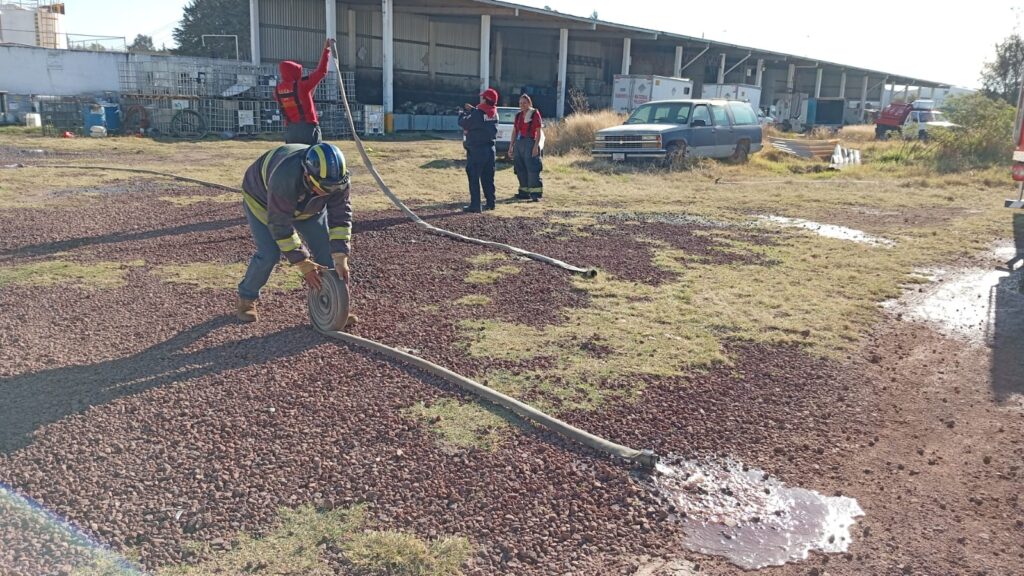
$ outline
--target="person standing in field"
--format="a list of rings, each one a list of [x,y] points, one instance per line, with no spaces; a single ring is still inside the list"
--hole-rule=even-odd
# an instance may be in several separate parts
[[[283,61],[279,64],[280,80],[274,91],[274,98],[278,103],[284,117],[285,127],[285,142],[312,145],[322,142],[322,137],[314,102],[313,95],[319,83],[326,75],[334,39],[327,39],[317,68],[307,76],[302,75],[302,65],[293,61]]]

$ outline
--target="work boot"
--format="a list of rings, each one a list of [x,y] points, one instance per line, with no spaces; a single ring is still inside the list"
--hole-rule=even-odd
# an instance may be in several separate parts
[[[530,196],[530,201],[533,202],[539,202],[542,198],[542,193],[531,193]]]
[[[467,205],[462,208],[462,211],[468,213],[481,213],[483,208],[479,205]]]
[[[488,211],[493,210],[495,210],[496,207],[494,202],[487,202],[483,209]]]
[[[258,317],[255,305],[257,301],[239,297],[237,302],[236,311],[236,317],[243,322],[253,322],[257,321]]]

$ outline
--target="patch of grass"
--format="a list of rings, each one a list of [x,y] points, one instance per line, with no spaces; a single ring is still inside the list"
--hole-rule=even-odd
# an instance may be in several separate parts
[[[230,289],[235,287],[244,275],[247,267],[246,263],[223,264],[219,263],[192,263],[192,264],[160,266],[154,269],[153,273],[165,282],[172,283],[194,285],[202,288],[219,289]],[[299,288],[303,285],[302,277],[298,272],[280,264],[271,276],[266,287],[273,290],[289,291]]]
[[[486,306],[492,303],[492,299],[483,295],[467,295],[455,301],[455,304],[466,306]]]
[[[442,399],[428,406],[421,402],[409,408],[406,412],[409,416],[425,424],[447,444],[462,448],[472,447],[491,452],[499,446],[509,425],[503,418],[479,405],[472,403],[464,403],[451,399]]]
[[[70,576],[142,576],[142,572],[128,564],[125,560],[119,558],[112,553],[99,553],[97,558],[83,565],[78,566],[73,569]]]
[[[519,267],[509,265],[490,270],[471,270],[464,281],[471,284],[483,285],[495,283],[505,277],[517,274],[522,270]]]
[[[173,204],[180,207],[185,207],[205,202],[222,203],[241,202],[241,194],[228,192],[223,194],[210,196],[211,195],[195,195],[173,196],[162,196],[158,198],[161,200]]]
[[[469,542],[464,538],[445,538],[427,543],[411,535],[393,531],[377,531],[357,534],[342,545],[346,558],[358,569],[369,576],[453,576],[461,574],[461,566],[469,557],[471,550]]]
[[[582,151],[588,154],[592,148],[596,132],[601,129],[621,125],[625,120],[626,116],[606,110],[574,114],[561,121],[545,126],[545,153],[552,155],[563,155],[572,151]]]
[[[204,555],[209,559],[197,566],[182,566],[169,568],[159,572],[160,576],[204,576],[210,574],[270,574],[284,576],[329,576],[335,573],[322,556],[322,551],[328,543],[339,544],[349,538],[359,538],[354,534],[365,522],[365,514],[363,508],[341,509],[320,513],[307,505],[294,510],[284,508],[280,512],[280,527],[263,538],[254,538],[245,534],[240,535],[236,546],[228,552],[216,553],[206,550]]]
[[[496,262],[500,262],[509,260],[509,258],[506,254],[499,252],[485,252],[471,257],[466,260],[475,267],[482,267],[487,266]]]
[[[2,170],[0,178],[0,209],[35,208],[52,208],[56,206],[73,206],[81,203],[84,199],[72,194],[56,197],[50,193],[60,190],[79,188],[84,189],[93,189],[126,181],[130,179],[129,175],[110,172],[67,169],[44,169],[27,166],[22,168]]]
[[[11,285],[40,286],[68,285],[91,289],[108,289],[119,288],[125,284],[125,275],[127,268],[143,266],[145,261],[140,260],[125,262],[102,262],[87,264],[77,263],[60,259],[56,259],[13,266],[0,267],[0,287]]]

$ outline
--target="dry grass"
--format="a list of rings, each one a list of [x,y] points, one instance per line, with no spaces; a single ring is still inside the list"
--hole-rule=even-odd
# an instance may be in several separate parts
[[[467,295],[455,301],[455,304],[466,306],[486,306],[492,304],[492,299],[483,295]]]
[[[503,438],[503,432],[507,427],[505,418],[477,404],[466,404],[449,398],[435,402],[428,406],[421,402],[408,409],[406,414],[427,426],[447,445],[462,448],[473,447],[490,452],[499,446]]]
[[[327,542],[337,544],[350,537],[363,525],[365,515],[362,509],[339,509],[318,514],[311,506],[304,506],[294,510],[282,509],[280,515],[281,526],[263,538],[254,538],[245,534],[240,535],[236,546],[228,552],[215,553],[200,543],[198,551],[209,559],[199,565],[174,567],[160,571],[160,576],[201,576],[211,574],[271,574],[283,576],[328,576],[336,573],[321,555]]]
[[[228,192],[220,195],[192,195],[170,196],[162,196],[158,199],[180,207],[185,207],[205,202],[222,203],[241,202],[241,194]]]
[[[607,110],[570,115],[561,122],[552,123],[545,127],[545,153],[551,155],[563,155],[572,151],[581,151],[589,154],[593,145],[595,134],[598,130],[623,124],[627,116]]]
[[[194,263],[183,265],[168,265],[155,268],[152,272],[164,281],[169,283],[186,284],[212,289],[231,289],[235,288],[244,275],[247,267],[247,263],[234,263],[230,264],[214,263]],[[266,289],[286,291],[300,288],[303,284],[301,276],[298,272],[282,265],[277,266],[266,286]]]
[[[230,551],[216,553],[205,543],[195,543],[192,547],[206,561],[194,566],[188,565],[166,568],[157,573],[161,576],[204,576],[210,574],[264,574],[282,576],[326,576],[336,574],[336,569],[325,560],[323,553],[329,545],[340,547],[349,563],[365,576],[456,576],[472,550],[465,538],[450,538],[426,542],[413,535],[394,531],[362,531],[366,520],[365,510],[360,507],[319,512],[307,505],[294,510],[282,509],[280,513],[280,527],[260,539],[242,533]]]
[[[864,124],[862,125],[853,125],[845,126],[839,131],[839,136],[844,143],[858,143],[871,142],[875,141],[875,126],[872,124]]]
[[[345,556],[360,573],[366,576],[456,576],[462,573],[461,566],[469,557],[471,550],[469,542],[464,538],[445,538],[429,542],[425,542],[409,534],[389,530],[368,532],[356,534],[342,544]]]
[[[82,264],[60,259],[55,259],[13,266],[0,267],[0,287],[11,285],[36,286],[73,286],[88,289],[109,289],[118,288],[126,284],[125,276],[128,268],[141,266],[145,264],[141,260],[126,262],[103,262]]]

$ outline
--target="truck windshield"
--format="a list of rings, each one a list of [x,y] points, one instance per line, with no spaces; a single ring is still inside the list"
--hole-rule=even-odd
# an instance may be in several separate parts
[[[688,124],[692,104],[688,103],[674,102],[667,102],[665,103],[656,103],[646,104],[639,107],[633,112],[627,120],[625,124]]]
[[[920,111],[919,116],[920,122],[940,122],[945,120],[943,113],[938,111]]]

